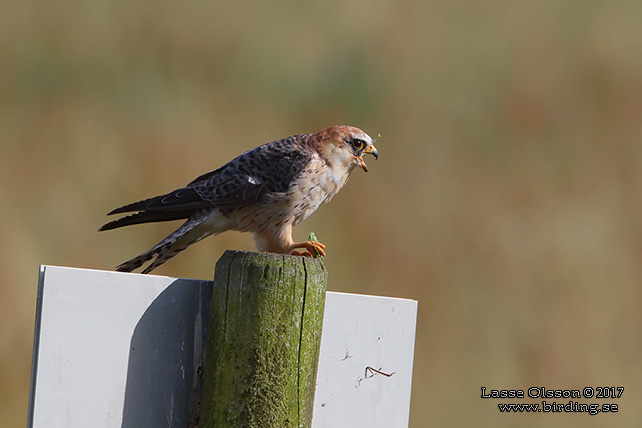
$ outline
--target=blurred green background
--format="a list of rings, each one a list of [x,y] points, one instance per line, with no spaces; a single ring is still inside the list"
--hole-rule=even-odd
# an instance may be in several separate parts
[[[113,207],[174,189],[259,144],[296,133],[311,132],[333,124],[352,124],[382,138],[377,144],[381,156],[367,175],[356,169],[346,189],[295,230],[295,239],[304,239],[311,230],[327,245],[331,290],[405,297],[420,300],[410,426],[559,427],[642,427],[642,311],[642,3],[637,1],[390,1],[309,2],[18,2],[4,5],[0,20],[0,174],[2,257],[0,261],[0,410],[2,427],[23,426],[26,421],[38,264],[108,269],[154,245],[179,223],[138,226],[106,233],[95,232]],[[497,388],[624,386],[623,398],[591,401],[620,404],[619,414],[499,414],[496,401],[481,400],[480,387]],[[249,235],[228,233],[196,245],[158,270],[158,274],[211,279],[215,262],[226,248],[253,250]]]

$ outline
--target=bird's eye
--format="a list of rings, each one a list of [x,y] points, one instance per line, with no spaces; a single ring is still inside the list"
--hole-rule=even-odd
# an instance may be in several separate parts
[[[364,143],[362,140],[356,139],[352,139],[351,142],[351,144],[355,150],[360,150],[364,147]]]

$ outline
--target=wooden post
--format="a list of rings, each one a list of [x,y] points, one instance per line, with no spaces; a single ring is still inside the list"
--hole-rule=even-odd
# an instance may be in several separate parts
[[[327,273],[323,262],[317,259],[275,254],[227,251],[216,264],[210,323],[208,335],[200,427],[309,427],[311,423],[326,289]]]

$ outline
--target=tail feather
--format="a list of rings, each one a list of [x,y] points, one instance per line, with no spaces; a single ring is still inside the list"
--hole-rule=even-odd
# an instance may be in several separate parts
[[[123,272],[131,272],[151,260],[154,259],[141,273],[147,274],[156,268],[177,255],[191,245],[212,234],[214,231],[210,229],[197,228],[207,217],[209,213],[205,209],[191,216],[182,226],[181,226],[151,249],[117,266],[116,270]]]
[[[117,271],[126,272],[131,272],[138,268],[148,261],[155,257],[156,253],[154,250],[154,252],[150,251],[144,253],[117,266],[116,269]]]

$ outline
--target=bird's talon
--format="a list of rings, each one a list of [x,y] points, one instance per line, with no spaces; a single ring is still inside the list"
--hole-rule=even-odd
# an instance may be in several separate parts
[[[295,244],[290,248],[304,248],[306,251],[298,251],[294,250],[290,253],[293,255],[312,257],[325,256],[325,251],[323,250],[327,247],[325,245],[319,242],[315,241],[306,241],[299,243]]]
[[[293,251],[292,250],[291,255],[309,257],[316,257],[309,251]]]

